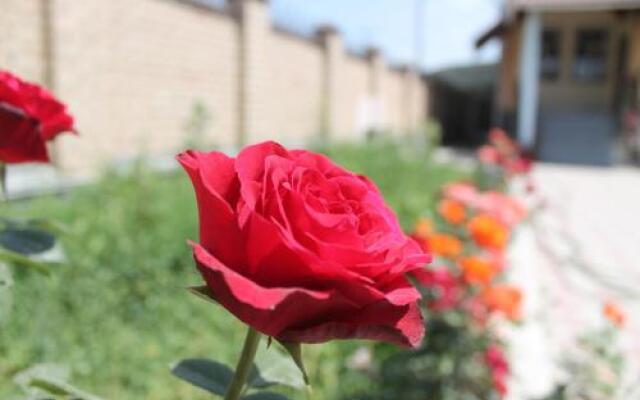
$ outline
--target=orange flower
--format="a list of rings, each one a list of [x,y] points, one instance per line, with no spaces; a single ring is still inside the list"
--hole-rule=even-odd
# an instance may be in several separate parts
[[[433,254],[443,257],[452,259],[458,257],[462,253],[463,247],[462,242],[454,236],[446,234],[439,234],[437,233],[432,235],[428,238],[428,242],[429,248]]]
[[[619,328],[623,328],[625,321],[625,315],[618,305],[610,301],[606,301],[603,308],[603,313],[606,318],[615,326]]]
[[[496,219],[487,214],[479,214],[471,219],[467,226],[469,233],[477,245],[492,250],[500,250],[504,249],[509,238],[509,232],[505,225],[501,223]]]
[[[519,320],[521,316],[522,293],[519,289],[513,286],[505,285],[496,285],[485,290],[482,296],[482,300],[486,306],[490,311],[502,314],[510,320]]]
[[[438,210],[441,216],[449,223],[454,225],[463,223],[466,217],[466,211],[464,205],[454,200],[444,199],[439,202]]]
[[[495,265],[491,261],[479,256],[470,256],[468,257],[464,257],[460,260],[459,264],[462,270],[463,276],[466,282],[470,284],[475,284],[485,286],[489,285],[498,271]]]
[[[427,218],[421,217],[415,225],[414,232],[413,236],[420,239],[424,240],[428,238],[432,234],[434,230],[432,221]]]

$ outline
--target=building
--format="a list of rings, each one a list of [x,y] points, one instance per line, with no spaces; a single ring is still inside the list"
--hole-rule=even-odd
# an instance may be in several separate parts
[[[624,114],[638,106],[638,84],[640,77],[640,0],[507,0],[504,18],[479,38],[476,45],[481,46],[493,37],[502,40],[503,48],[495,97],[494,121],[515,133],[522,144],[536,153],[541,160],[607,165],[617,160],[616,149],[625,148],[622,122]]]

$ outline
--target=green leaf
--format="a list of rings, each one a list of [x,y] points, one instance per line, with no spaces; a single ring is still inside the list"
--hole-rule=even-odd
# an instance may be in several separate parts
[[[7,227],[0,232],[0,246],[8,250],[25,255],[31,255],[40,254],[52,249],[55,245],[56,241],[55,236],[44,230],[29,228]]]
[[[306,386],[305,381],[296,364],[289,355],[282,352],[274,348],[267,349],[263,347],[259,352],[256,358],[255,363],[257,369],[257,373],[252,375],[249,380],[249,384],[254,387],[264,387],[278,384],[300,389]]]
[[[172,373],[177,377],[195,386],[223,397],[233,377],[233,371],[227,366],[216,361],[198,358],[200,359],[186,359],[180,361],[172,367]]]
[[[279,343],[282,345],[289,354],[298,368],[302,374],[305,384],[309,386],[309,380],[308,375],[305,368],[302,355],[302,347],[301,343],[297,343],[285,342],[280,341]]]
[[[38,218],[36,219],[29,219],[26,224],[27,226],[44,230],[56,236],[65,235],[69,233],[70,231],[69,227],[65,224],[59,221],[50,219]]]
[[[0,261],[8,262],[10,264],[21,267],[25,267],[34,269],[42,273],[47,274],[49,273],[49,267],[57,264],[58,263],[46,262],[38,261],[21,254],[15,252],[4,250],[0,248]]]
[[[276,393],[272,392],[258,392],[260,393],[256,393],[246,396],[242,397],[242,400],[290,400],[289,398],[281,394]]]
[[[62,366],[51,364],[39,364],[17,374],[14,378],[15,382],[24,389],[27,393],[34,394],[44,394],[56,396],[68,396],[76,400],[101,400],[99,397],[83,391],[66,382],[69,375],[68,369]]]
[[[214,298],[213,294],[210,290],[206,285],[202,285],[204,286],[196,286],[188,287],[187,290],[193,294],[198,297],[214,304],[219,305],[219,304],[215,298]]]

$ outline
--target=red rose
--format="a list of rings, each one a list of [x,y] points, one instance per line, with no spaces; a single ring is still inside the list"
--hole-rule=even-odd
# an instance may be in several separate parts
[[[492,381],[494,388],[501,396],[505,396],[507,393],[507,379],[510,374],[510,366],[501,348],[496,345],[490,345],[486,350],[484,354],[484,360],[486,364],[490,369]]]
[[[26,82],[6,71],[0,71],[0,162],[7,163],[36,162],[49,162],[49,156],[45,143],[64,131],[73,131],[73,117],[67,113],[66,106],[53,97],[48,91],[36,85]]]
[[[435,312],[444,312],[455,308],[459,303],[462,297],[462,291],[459,280],[449,271],[447,267],[440,267],[436,268],[415,270],[412,274],[419,284],[428,289],[433,297],[427,300],[427,305],[429,309]]]
[[[303,150],[290,151],[272,141],[245,148],[235,159],[218,152],[206,153],[191,151],[180,154],[178,159],[188,173],[194,186],[199,209],[200,244],[192,244],[197,265],[215,299],[243,322],[265,334],[287,342],[318,343],[340,338],[360,338],[386,341],[407,346],[417,346],[423,337],[424,329],[417,302],[420,296],[404,275],[431,260],[413,240],[404,235],[393,213],[385,204],[379,191],[370,180],[343,169],[324,156]]]

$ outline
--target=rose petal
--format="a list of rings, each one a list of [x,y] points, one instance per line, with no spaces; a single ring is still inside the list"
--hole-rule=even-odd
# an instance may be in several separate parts
[[[334,290],[313,290],[295,287],[291,288],[270,288],[264,287],[224,265],[201,246],[197,244],[192,244],[194,255],[200,271],[216,299],[221,304],[242,321],[263,333],[278,338],[284,330],[292,325],[300,326],[317,321],[330,320],[336,315],[343,315],[358,307]]]
[[[0,161],[6,163],[39,162],[49,162],[49,158],[45,142],[39,133],[37,122],[21,113],[17,110],[0,103],[0,127],[2,127],[2,132],[0,135]]]
[[[194,188],[198,205],[200,228],[200,241],[202,245],[224,263],[240,270],[245,266],[245,248],[234,210],[229,202],[234,202],[238,195],[238,184],[233,167],[233,160],[221,153],[201,153],[192,151],[179,154],[177,158],[191,178]]]
[[[418,347],[424,337],[425,329],[422,317],[416,303],[402,306],[396,306],[386,301],[381,301],[352,314],[349,318],[342,320],[336,320],[300,330],[291,329],[282,333],[279,340],[308,343],[320,343],[335,339],[363,339],[383,341],[406,347]]]

